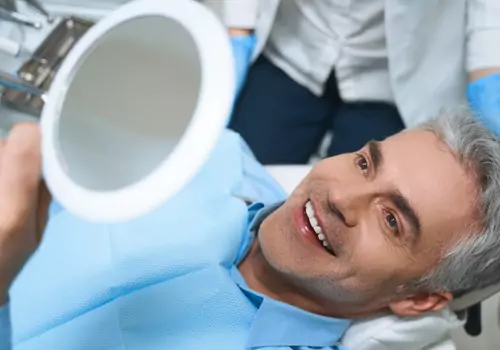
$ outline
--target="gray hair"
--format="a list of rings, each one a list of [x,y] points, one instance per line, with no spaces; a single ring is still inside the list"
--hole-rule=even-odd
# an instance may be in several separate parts
[[[500,282],[500,139],[487,129],[466,109],[444,112],[438,117],[416,127],[433,132],[446,144],[457,157],[463,166],[472,171],[476,177],[477,187],[477,206],[480,216],[480,232],[471,232],[449,249],[444,255],[440,264],[417,281],[411,284],[411,288],[425,289],[429,291],[449,291],[457,297],[474,290],[478,290]]]

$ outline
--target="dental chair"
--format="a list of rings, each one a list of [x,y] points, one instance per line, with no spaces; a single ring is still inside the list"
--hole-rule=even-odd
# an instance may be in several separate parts
[[[413,350],[491,350],[500,348],[500,285],[495,285],[469,294],[455,300],[450,307],[442,312],[431,314],[418,319],[403,319],[393,316],[382,317],[358,321],[353,324],[344,337],[343,342],[348,349],[363,350],[394,350],[398,349]],[[282,186],[289,195],[310,170],[313,165],[286,165],[284,166],[266,166],[267,169]]]

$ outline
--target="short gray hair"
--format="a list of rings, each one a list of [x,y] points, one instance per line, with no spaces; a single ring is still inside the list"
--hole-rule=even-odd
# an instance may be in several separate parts
[[[446,144],[457,157],[466,170],[471,170],[476,177],[477,187],[477,208],[480,215],[480,232],[471,232],[448,250],[439,265],[415,282],[411,287],[431,291],[449,291],[457,297],[474,290],[481,289],[500,282],[500,139],[482,125],[470,111],[465,108],[442,113],[438,117],[416,127],[433,132]]]

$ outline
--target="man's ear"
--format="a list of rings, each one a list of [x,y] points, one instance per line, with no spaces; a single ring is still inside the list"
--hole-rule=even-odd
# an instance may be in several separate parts
[[[419,316],[424,313],[430,311],[437,311],[442,309],[448,305],[452,301],[453,297],[451,293],[447,292],[440,292],[436,293],[419,293],[408,297],[402,300],[389,303],[389,307],[393,313],[399,316]]]

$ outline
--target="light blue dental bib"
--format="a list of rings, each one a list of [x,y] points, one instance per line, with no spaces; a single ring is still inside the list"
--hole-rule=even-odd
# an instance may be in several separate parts
[[[50,220],[40,249],[30,261],[16,281],[11,291],[11,310],[14,350],[104,350],[227,349],[233,350],[244,349],[254,314],[257,310],[247,299],[229,275],[229,270],[239,254],[249,221],[247,206],[241,197],[257,196],[259,200],[282,200],[285,193],[262,172],[263,186],[250,188],[244,183],[245,171],[244,164],[259,165],[247,155],[245,146],[236,134],[226,132],[201,172],[177,195],[162,207],[142,218],[123,224],[107,225],[88,223],[64,211],[57,214]]]

